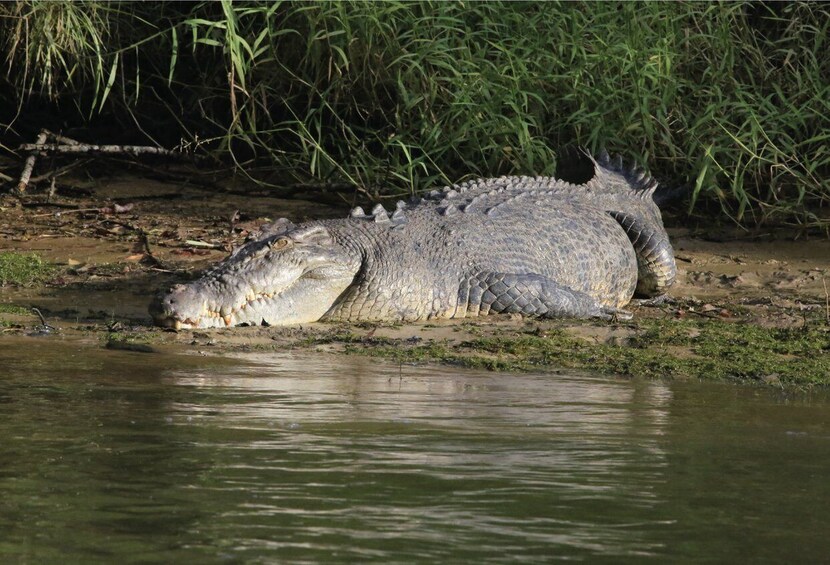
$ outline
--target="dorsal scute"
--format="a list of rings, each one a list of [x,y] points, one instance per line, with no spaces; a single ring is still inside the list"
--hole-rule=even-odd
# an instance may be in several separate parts
[[[509,207],[518,199],[528,196],[534,197],[534,201],[544,206],[544,199],[582,201],[594,205],[606,206],[611,198],[614,203],[634,197],[653,204],[653,195],[657,187],[657,181],[644,170],[636,166],[626,166],[620,155],[611,156],[604,149],[595,157],[583,149],[581,151],[593,165],[593,177],[581,184],[576,184],[551,176],[504,176],[489,178],[475,178],[430,191],[422,197],[411,199],[409,204],[399,200],[393,213],[387,212],[379,203],[368,214],[360,206],[353,209],[349,217],[377,223],[399,225],[406,221],[409,211],[416,215],[419,211],[432,209],[443,215],[451,215],[457,212],[494,212]]]
[[[566,190],[574,185],[552,177],[506,176],[487,178],[476,178],[429,191],[423,199],[427,201],[436,202],[440,206],[445,206],[448,200],[463,202],[471,198],[507,192],[521,192],[533,190]]]
[[[396,227],[406,223],[407,219],[406,212],[411,206],[400,199],[396,204],[395,210],[391,213],[386,210],[383,205],[379,203],[373,207],[370,213],[366,213],[362,207],[358,206],[350,210],[349,219],[368,221],[374,223],[391,223],[391,225]]]

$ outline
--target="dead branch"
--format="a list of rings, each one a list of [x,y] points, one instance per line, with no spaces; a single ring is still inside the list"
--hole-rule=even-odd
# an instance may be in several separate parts
[[[33,170],[37,157],[50,154],[71,155],[127,155],[131,156],[154,155],[177,159],[190,159],[190,155],[180,152],[152,146],[122,145],[108,145],[86,144],[42,128],[35,143],[21,145],[17,150],[29,153],[24,165],[15,193],[19,195],[24,194],[30,182]],[[55,173],[38,176],[37,180],[54,177]],[[47,143],[48,139],[52,143]]]
[[[26,191],[37,157],[40,153],[32,151],[26,160],[16,189],[16,194],[22,194]],[[38,136],[36,144],[44,144],[49,134],[48,130],[41,130]]]
[[[51,132],[48,132],[49,134],[54,140],[58,144],[75,146],[78,145],[84,145],[78,141],[71,138],[66,137],[59,134],[55,134]]]
[[[73,155],[78,154],[123,155],[137,156],[142,155],[156,155],[180,159],[185,158],[189,159],[190,155],[162,148],[147,146],[123,145],[103,145],[81,144],[76,145],[50,144],[38,142],[34,144],[23,144],[18,149],[22,151],[31,151],[41,155],[54,154],[66,154]]]

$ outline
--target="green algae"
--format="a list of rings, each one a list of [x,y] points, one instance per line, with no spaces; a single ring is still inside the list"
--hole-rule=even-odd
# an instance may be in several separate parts
[[[7,314],[19,316],[22,315],[27,315],[31,314],[31,310],[32,309],[13,304],[0,304],[0,314]]]
[[[18,318],[22,316],[33,315],[30,309],[13,304],[0,304],[0,327],[5,328],[11,328],[17,326],[18,324],[14,318]],[[12,320],[5,317],[7,316],[13,316]]]
[[[795,327],[770,327],[745,319],[695,318],[638,318],[625,324],[605,325],[599,322],[566,320],[536,320],[517,325],[459,324],[428,338],[430,331],[423,332],[424,337],[398,338],[381,334],[391,326],[371,325],[281,329],[263,329],[251,338],[229,329],[227,342],[220,334],[203,334],[199,332],[171,333],[145,328],[134,328],[109,332],[100,338],[104,348],[141,352],[155,352],[157,344],[202,346],[201,340],[208,338],[215,353],[229,350],[256,351],[317,350],[383,358],[400,363],[435,363],[502,372],[560,372],[564,370],[588,371],[599,374],[655,379],[694,379],[793,387],[830,386],[830,325],[819,312],[812,312]]]
[[[767,328],[755,324],[717,320],[652,320],[644,319],[625,326],[631,331],[631,337],[623,342],[598,343],[576,336],[561,328],[542,329],[499,330],[495,333],[456,343],[445,340],[410,345],[404,341],[377,338],[361,339],[351,334],[334,336],[334,340],[345,344],[345,352],[383,357],[402,362],[439,362],[498,371],[542,371],[569,368],[612,374],[652,378],[691,378],[805,386],[830,384],[830,326],[817,320],[797,328]]]
[[[149,332],[145,333],[135,332],[111,332],[102,340],[104,349],[128,351],[142,353],[157,353],[158,351],[152,344],[160,341],[158,332]]]

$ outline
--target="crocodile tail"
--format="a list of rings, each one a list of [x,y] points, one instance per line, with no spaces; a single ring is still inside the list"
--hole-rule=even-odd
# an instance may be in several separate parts
[[[636,166],[626,167],[620,155],[611,156],[603,149],[596,157],[588,156],[594,165],[594,176],[587,184],[599,194],[605,194],[612,198],[606,202],[606,211],[617,220],[628,236],[635,250],[638,262],[638,279],[636,294],[645,297],[661,295],[674,283],[677,271],[672,247],[667,234],[663,226],[654,196],[658,186],[657,181],[642,169]],[[635,197],[646,205],[629,206],[614,197],[627,195]]]
[[[634,248],[638,264],[638,279],[635,292],[638,296],[649,297],[661,295],[674,283],[677,272],[672,246],[665,230],[652,222],[646,221],[639,215],[622,212],[610,211],[610,215],[615,218],[625,231]]]

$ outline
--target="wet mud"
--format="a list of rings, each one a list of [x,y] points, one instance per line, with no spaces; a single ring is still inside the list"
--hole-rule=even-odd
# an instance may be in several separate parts
[[[187,279],[223,257],[262,224],[284,216],[296,222],[314,218],[342,217],[353,203],[352,198],[323,190],[289,198],[260,187],[238,187],[232,182],[207,188],[176,181],[150,180],[127,175],[116,178],[76,180],[52,197],[36,190],[22,198],[0,195],[0,252],[36,253],[57,267],[47,284],[0,287],[0,338],[35,334],[45,339],[84,339],[118,349],[118,343],[148,343],[148,347],[122,348],[134,352],[174,349],[196,353],[303,348],[355,353],[384,354],[406,361],[476,362],[494,369],[527,369],[522,350],[509,351],[471,345],[552,335],[565,340],[565,348],[601,346],[596,355],[617,351],[646,351],[675,360],[705,355],[694,341],[711,326],[732,328],[738,336],[742,329],[787,332],[805,328],[810,331],[810,347],[779,355],[830,357],[830,241],[784,233],[749,234],[735,230],[706,230],[681,227],[683,219],[667,221],[677,258],[678,279],[666,303],[652,306],[632,303],[633,322],[605,323],[588,320],[528,320],[506,316],[406,325],[335,325],[319,323],[287,328],[248,327],[210,331],[190,330],[175,333],[152,327],[146,308],[155,292]],[[553,370],[559,365],[592,369],[591,356],[580,362],[557,355],[537,358],[532,367]],[[664,334],[679,327],[688,334],[689,340],[646,339],[650,333]],[[655,368],[653,376],[702,376],[688,371]],[[37,308],[56,332],[38,332],[42,322],[30,309]],[[780,370],[769,375],[755,374],[750,380],[778,383]],[[606,372],[631,373],[636,366],[612,365]],[[809,384],[830,382],[814,374]],[[732,334],[718,334],[712,339],[732,339]],[[749,340],[746,348],[759,347]],[[823,364],[809,370],[823,371]]]

